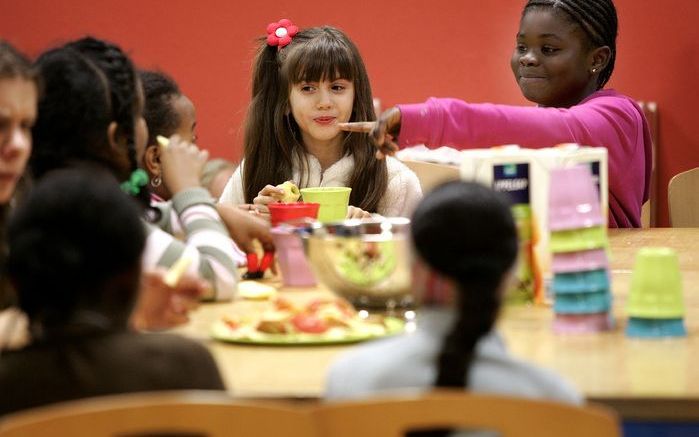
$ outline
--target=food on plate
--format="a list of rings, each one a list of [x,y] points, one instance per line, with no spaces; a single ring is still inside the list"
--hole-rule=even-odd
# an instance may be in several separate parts
[[[288,343],[348,341],[354,341],[396,333],[402,330],[403,324],[400,320],[381,316],[361,318],[349,302],[338,298],[314,300],[304,305],[300,306],[282,298],[274,298],[257,314],[241,316],[225,316],[223,322],[215,325],[214,336],[223,340],[251,342]]]
[[[283,189],[285,193],[283,198],[281,200],[282,203],[290,203],[298,201],[300,196],[300,192],[298,188],[292,181],[287,181],[275,187]]]
[[[238,293],[240,297],[247,299],[257,299],[261,300],[268,299],[276,295],[277,291],[274,287],[255,281],[245,280],[247,281],[241,281],[238,285]]]

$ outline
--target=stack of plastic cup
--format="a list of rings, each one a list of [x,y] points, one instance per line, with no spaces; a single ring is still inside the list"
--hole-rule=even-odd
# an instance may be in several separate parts
[[[294,222],[305,218],[316,219],[318,215],[320,205],[317,203],[301,202],[293,203],[272,203],[268,205],[270,212],[271,223],[273,227],[271,231],[276,250],[276,257],[281,273],[283,285],[293,287],[304,287],[313,286],[317,283],[305,255],[301,238],[295,231]]]
[[[685,311],[682,288],[682,283],[677,255],[675,251],[669,248],[657,247],[644,247],[637,252],[635,262],[627,304],[627,311],[629,318],[626,330],[626,334],[631,337],[655,338],[660,337],[675,337],[687,335],[683,319]]]
[[[599,197],[590,168],[586,164],[572,167],[551,169],[550,181],[548,220],[550,233],[550,246],[552,253],[552,270],[554,274],[551,287],[553,292],[555,318],[553,328],[556,333],[585,333],[602,331],[612,329],[613,323],[610,310],[612,299],[607,255],[605,250],[608,245],[606,229],[600,207]]]

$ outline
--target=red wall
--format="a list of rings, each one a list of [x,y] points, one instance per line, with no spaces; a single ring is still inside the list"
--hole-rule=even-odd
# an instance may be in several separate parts
[[[361,49],[372,80],[374,94],[382,99],[384,107],[396,103],[420,101],[429,96],[453,96],[472,101],[525,104],[510,74],[509,58],[523,0],[398,0],[337,2],[310,0],[288,0],[244,2],[225,0],[184,1],[86,0],[0,0],[0,34],[33,56],[49,46],[87,33],[113,40],[129,51],[141,68],[158,67],[172,74],[198,107],[200,145],[209,148],[215,156],[239,159],[241,152],[241,126],[249,96],[249,74],[256,38],[263,35],[267,23],[286,16],[302,27],[330,24],[344,29]],[[611,86],[640,100],[657,100],[660,116],[659,175],[661,224],[667,224],[665,190],[671,175],[699,165],[699,120],[692,104],[698,100],[697,87],[699,51],[699,0],[676,0],[670,3],[647,0],[616,0],[620,19],[619,54]]]

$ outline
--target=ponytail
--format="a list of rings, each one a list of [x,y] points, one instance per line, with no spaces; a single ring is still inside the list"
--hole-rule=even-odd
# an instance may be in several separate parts
[[[288,108],[280,108],[280,101],[287,99],[280,79],[278,53],[277,47],[267,45],[266,39],[261,41],[253,66],[252,95],[245,124],[244,143],[245,164],[243,174],[243,183],[245,202],[251,203],[265,185],[281,183],[291,178],[292,155],[290,147],[284,147],[285,142],[279,139],[279,133],[287,130],[283,123],[288,122],[291,116],[286,114]]]

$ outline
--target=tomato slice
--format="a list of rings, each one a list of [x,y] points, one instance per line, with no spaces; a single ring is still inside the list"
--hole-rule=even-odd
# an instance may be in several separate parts
[[[317,317],[313,315],[309,314],[298,314],[292,318],[292,323],[297,330],[301,332],[318,334],[323,333],[328,330],[328,325],[324,321]]]

